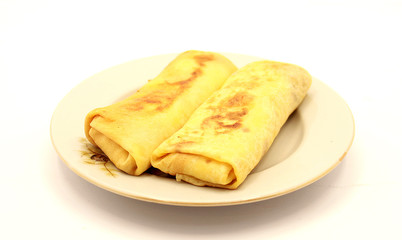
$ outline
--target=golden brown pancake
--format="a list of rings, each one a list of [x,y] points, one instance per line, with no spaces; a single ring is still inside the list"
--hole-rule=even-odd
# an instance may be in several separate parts
[[[106,107],[94,109],[85,117],[85,135],[91,143],[101,148],[118,169],[132,175],[138,175],[147,170],[150,166],[151,155],[157,146],[182,127],[196,108],[200,105],[215,91],[221,87],[224,82],[237,68],[225,57],[217,53],[198,51],[187,51],[176,57],[157,77],[150,81],[135,93],[126,99]]]
[[[176,180],[182,180],[198,186],[208,186],[235,189],[241,184],[267,151],[289,116],[299,105],[304,98],[311,84],[312,79],[308,72],[301,67],[291,64],[269,61],[260,61],[249,64],[235,72],[225,83],[222,88],[210,96],[192,115],[185,125],[178,131],[166,140],[154,151],[151,164],[165,173],[176,176]]]

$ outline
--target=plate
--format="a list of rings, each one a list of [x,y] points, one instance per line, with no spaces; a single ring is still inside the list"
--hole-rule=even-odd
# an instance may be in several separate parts
[[[108,191],[128,197],[140,200],[165,204],[187,206],[217,206],[241,204],[259,201],[287,194],[310,184],[324,176],[339,164],[351,146],[354,136],[355,129],[353,116],[348,106],[340,96],[329,87],[319,80],[314,78],[308,94],[300,106],[289,118],[267,153],[238,189],[230,190],[207,187],[199,187],[172,179],[151,171],[139,176],[130,176],[118,170],[91,145],[84,138],[84,120],[87,113],[94,108],[106,106],[123,99],[133,93],[150,79],[154,78],[178,54],[166,54],[132,61],[107,69],[83,81],[69,92],[56,107],[51,120],[50,132],[53,145],[56,151],[64,163],[73,171],[86,180]],[[262,59],[257,57],[230,53],[222,53],[240,68],[248,63]]]

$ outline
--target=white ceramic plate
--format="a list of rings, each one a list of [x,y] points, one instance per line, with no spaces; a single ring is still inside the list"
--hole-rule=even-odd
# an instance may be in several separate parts
[[[271,148],[241,186],[236,190],[229,190],[206,187],[198,187],[182,182],[177,182],[173,179],[146,173],[138,177],[128,175],[119,171],[109,162],[104,162],[101,158],[90,159],[96,152],[84,139],[84,118],[89,111],[95,108],[109,105],[130,95],[137,89],[156,76],[178,54],[167,54],[128,62],[103,71],[83,81],[64,97],[57,107],[52,117],[50,130],[53,144],[58,154],[67,166],[77,174],[88,181],[100,187],[115,193],[132,198],[147,201],[173,205],[200,206],[214,206],[239,204],[258,201],[282,195],[299,189],[319,179],[335,168],[345,155],[352,143],[354,136],[354,122],[353,117],[346,103],[330,88],[315,78],[307,96],[301,105],[290,117],[282,129]],[[240,67],[252,61],[262,60],[260,58],[236,54],[222,53]]]

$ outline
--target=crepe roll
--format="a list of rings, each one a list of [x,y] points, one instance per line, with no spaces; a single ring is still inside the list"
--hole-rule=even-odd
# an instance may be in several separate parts
[[[299,105],[306,95],[311,84],[312,78],[306,70],[296,65],[265,60],[248,64],[230,76],[221,89],[212,94],[192,115],[185,125],[178,131],[166,140],[154,151],[151,164],[164,172],[175,176],[177,181],[184,181],[199,186],[210,186],[231,189],[235,189],[241,184],[267,151],[289,116]]]
[[[85,133],[88,140],[93,144],[99,147],[107,155],[117,168],[131,175],[139,175],[150,167],[151,155],[155,148],[184,125],[194,110],[198,107],[215,91],[221,87],[224,82],[237,68],[232,62],[218,53],[190,50],[178,55],[160,74],[146,84],[132,95],[121,101],[108,106],[95,109],[88,113],[85,119]]]

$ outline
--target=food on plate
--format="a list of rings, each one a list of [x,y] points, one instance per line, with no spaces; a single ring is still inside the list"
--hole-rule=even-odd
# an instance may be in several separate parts
[[[88,140],[102,150],[114,164],[117,168],[131,175],[139,175],[145,171],[151,166],[150,161],[152,152],[164,141],[184,125],[194,110],[198,107],[215,91],[219,89],[227,78],[237,69],[235,65],[225,57],[217,53],[191,50],[183,53],[178,56],[156,77],[126,99],[108,106],[95,109],[88,113],[85,119],[85,133]]]
[[[251,63],[243,67],[229,77],[221,89],[212,94],[191,116],[181,129],[168,138],[154,151],[151,162],[152,166],[164,172],[175,176],[178,181],[183,181],[200,186],[210,186],[231,189],[235,189],[241,184],[267,151],[289,116],[299,105],[304,98],[311,84],[312,78],[307,71],[296,65],[265,60]]]

